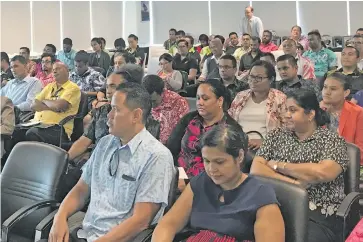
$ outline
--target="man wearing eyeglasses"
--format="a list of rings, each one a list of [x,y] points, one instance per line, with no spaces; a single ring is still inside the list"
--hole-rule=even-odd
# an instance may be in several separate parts
[[[296,59],[292,55],[283,55],[277,58],[277,69],[280,75],[282,80],[278,82],[277,89],[281,91],[286,94],[289,92],[292,92],[302,88],[311,90],[317,95],[318,101],[322,101],[322,95],[318,85],[315,81],[307,80],[302,79],[298,74],[298,67]]]
[[[172,179],[175,175],[173,157],[169,150],[152,136],[145,128],[146,119],[150,114],[152,105],[150,96],[146,90],[139,84],[127,82],[120,85],[112,98],[111,104],[112,109],[108,116],[109,135],[101,139],[84,168],[82,176],[76,185],[63,201],[58,212],[55,216],[54,221],[49,237],[49,241],[61,241],[68,240],[69,232],[67,221],[69,217],[83,207],[87,199],[90,198],[90,204],[81,227],[71,232],[71,241],[95,241],[99,242],[120,241],[131,241],[138,234],[151,225],[156,224],[163,214],[165,208],[168,204],[168,196]]]
[[[41,57],[41,63],[42,67],[40,72],[37,73],[36,77],[41,83],[43,88],[49,84],[55,82],[54,75],[53,77],[52,67],[56,60],[55,56],[52,54],[47,53],[43,53]]]

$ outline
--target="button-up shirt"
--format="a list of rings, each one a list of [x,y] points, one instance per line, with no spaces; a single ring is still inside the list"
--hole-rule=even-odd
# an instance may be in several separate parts
[[[59,51],[57,56],[60,61],[66,65],[67,65],[70,72],[74,70],[74,62],[75,56],[77,52],[75,50],[71,49],[71,51],[67,53],[63,51],[64,50]]]
[[[157,223],[162,216],[165,208],[168,204],[168,197],[172,179],[175,174],[173,159],[172,155],[168,149],[158,141],[144,128],[126,144],[122,144],[119,138],[112,135],[108,135],[101,139],[84,167],[81,179],[88,185],[90,192],[90,203],[84,219],[82,228],[85,232],[87,241],[92,242],[109,232],[113,228],[124,222],[124,221],[133,216],[134,208],[136,203],[148,203],[161,204],[160,209],[151,221],[152,225]]]
[[[97,92],[101,90],[105,84],[105,79],[102,74],[89,67],[87,71],[81,75],[78,75],[75,71],[71,73],[69,79],[73,82],[77,84],[83,92]]]
[[[322,100],[322,96],[318,83],[317,83],[314,81],[301,79],[300,77],[296,77],[294,80],[290,81],[283,80],[278,83],[278,90],[279,90],[286,94],[289,92],[293,92],[302,88],[307,89],[313,91],[316,95],[318,99],[318,101],[321,101]]]
[[[243,47],[239,47],[241,48],[236,49],[233,55],[236,59],[238,63],[239,62],[242,56],[250,52],[251,50],[251,48],[246,49]]]
[[[260,59],[262,53],[259,49],[255,57],[253,57],[251,52],[249,52],[242,56],[240,60],[239,70],[242,71],[249,70],[254,62]]]
[[[38,78],[39,80],[42,84],[42,88],[43,88],[49,84],[50,83],[55,82],[55,80],[54,76],[52,72],[47,75],[45,72],[41,71],[42,72],[38,72],[38,74],[36,76],[37,80]]]
[[[267,44],[266,45],[262,43],[260,44],[260,48],[261,52],[267,53],[271,53],[270,52],[278,50],[278,47],[272,42],[271,42]]]
[[[176,125],[183,116],[189,112],[189,106],[187,101],[185,98],[174,92],[169,90],[164,90],[162,94],[162,100],[160,105],[152,109],[152,115],[154,119],[160,121],[160,142],[165,144]]]
[[[316,52],[309,50],[305,52],[304,52],[303,56],[308,58],[314,63],[315,71],[315,76],[318,77],[324,77],[324,76],[331,68],[339,66],[337,64],[337,58],[334,52],[330,50],[327,48],[322,48],[322,49]]]
[[[244,17],[243,18],[240,24],[240,28],[239,26],[240,32],[240,36],[241,36],[245,33],[247,33],[253,36],[254,36],[258,37],[262,39],[264,28],[263,29],[263,24],[260,18],[255,16],[251,16],[253,17],[249,20],[248,18]],[[248,30],[248,24],[251,24],[251,27],[252,33],[249,33]]]
[[[16,106],[22,111],[31,111],[31,105],[37,94],[41,91],[42,87],[41,82],[37,79],[33,77],[28,76],[21,80],[15,79],[8,82],[5,86],[1,88],[1,96],[5,96],[9,98],[13,103]]]

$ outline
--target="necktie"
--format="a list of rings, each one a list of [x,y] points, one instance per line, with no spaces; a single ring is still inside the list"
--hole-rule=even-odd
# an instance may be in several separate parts
[[[248,33],[251,37],[252,35],[252,29],[251,24],[252,24],[250,19],[249,21],[248,19],[247,30]]]

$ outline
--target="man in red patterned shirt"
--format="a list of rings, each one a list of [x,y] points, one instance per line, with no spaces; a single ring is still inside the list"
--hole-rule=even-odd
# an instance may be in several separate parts
[[[39,79],[42,85],[42,89],[50,83],[55,82],[55,80],[52,71],[52,67],[56,60],[55,56],[52,54],[47,53],[43,53],[41,57],[41,71],[37,73],[36,78]]]
[[[183,97],[176,93],[172,91],[165,89],[163,80],[159,76],[155,75],[147,75],[143,80],[143,85],[148,92],[151,96],[152,104],[152,117],[160,122],[160,142],[165,145],[172,131],[176,125],[183,116],[189,112],[189,106],[187,100]]]

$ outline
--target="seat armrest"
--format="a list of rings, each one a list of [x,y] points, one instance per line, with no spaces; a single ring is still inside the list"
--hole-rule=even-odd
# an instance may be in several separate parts
[[[35,232],[35,240],[33,241],[37,241],[40,240],[44,238],[48,238],[48,234],[44,233],[50,230],[50,229],[53,223],[54,218],[59,209],[57,209],[55,210],[44,218],[36,227]]]
[[[33,212],[46,207],[52,207],[59,206],[59,202],[58,202],[54,200],[47,200],[43,201],[37,202],[28,206],[26,206],[20,209],[13,214],[7,219],[3,222],[2,226],[1,235],[1,241],[5,242],[7,241],[7,237],[10,231],[19,221]]]
[[[72,115],[68,116],[61,120],[59,123],[60,126],[63,126],[70,121],[76,118],[78,116],[76,115]]]
[[[152,233],[153,235],[154,228],[149,228],[144,230],[136,236],[133,240],[133,242],[144,242],[151,241]]]
[[[342,241],[345,241],[346,238],[354,227],[358,222],[360,218],[359,215],[359,200],[363,198],[363,194],[356,192],[350,192],[345,198],[338,209],[336,213],[337,218],[341,220],[342,226]]]

